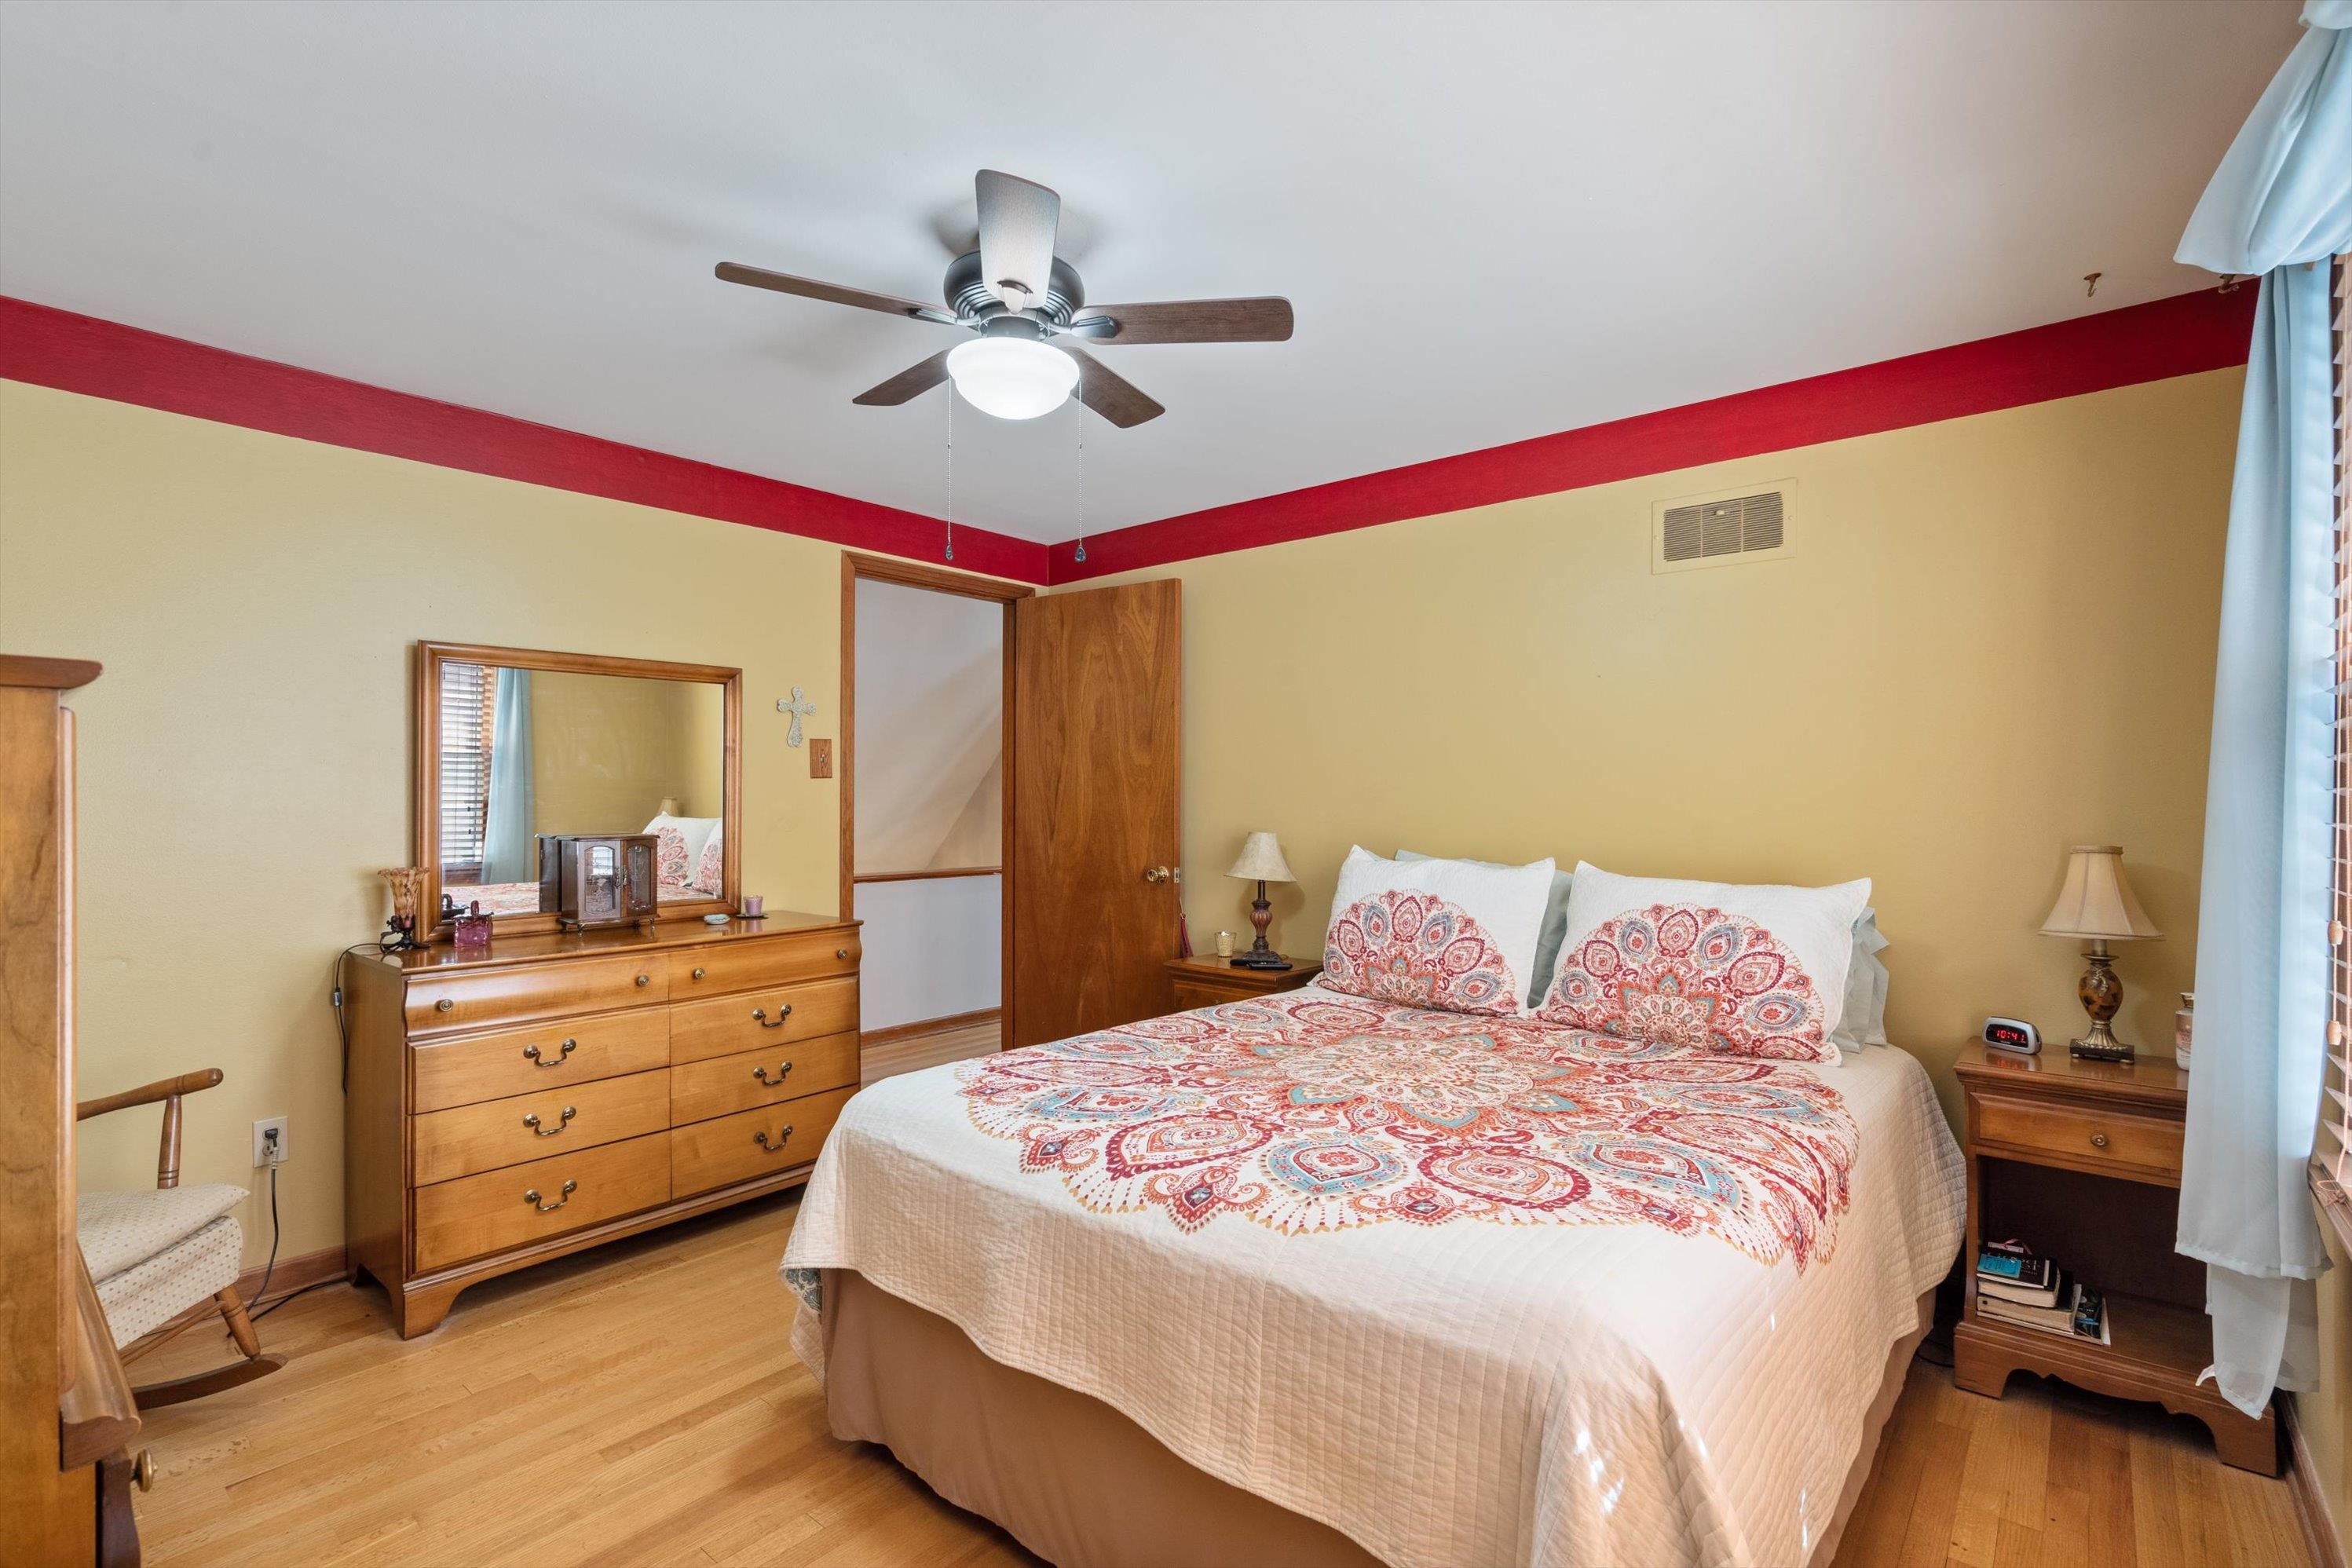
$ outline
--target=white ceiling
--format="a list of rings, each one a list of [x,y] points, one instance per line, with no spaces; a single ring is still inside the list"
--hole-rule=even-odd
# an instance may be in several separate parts
[[[1082,516],[1089,532],[1539,434],[2183,291],[2203,277],[2168,259],[2201,183],[2295,37],[2295,0],[1352,5],[40,4],[0,5],[0,291],[300,365],[934,514],[950,508],[944,394],[889,411],[852,407],[852,394],[957,340],[952,330],[717,283],[721,258],[932,299],[983,164],[1045,182],[1064,195],[1066,246],[1097,302],[1279,292],[1297,308],[1291,343],[1098,349],[1170,412],[1132,432],[1086,425]],[[1076,407],[1025,425],[957,411],[956,517],[1041,540],[1080,528]]]

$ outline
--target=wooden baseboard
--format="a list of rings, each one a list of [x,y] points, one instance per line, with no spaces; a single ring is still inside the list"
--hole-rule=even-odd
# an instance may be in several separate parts
[[[898,1044],[905,1041],[1002,1021],[1001,1008],[992,1008],[861,1032],[861,1048],[868,1050]]]
[[[269,1302],[274,1302],[299,1290],[342,1275],[346,1270],[346,1251],[341,1245],[279,1260],[274,1271],[268,1273]],[[126,1355],[207,1318],[218,1319],[218,1310],[209,1299],[195,1304],[142,1339],[122,1349]],[[236,1281],[236,1288],[250,1312],[257,1311],[266,1303],[257,1298],[266,1270],[260,1267],[247,1270]]]
[[[2294,1398],[2283,1396],[2280,1401],[2290,1453],[2288,1480],[2313,1568],[2348,1568],[2345,1543],[2333,1517],[2317,1474],[2315,1459],[2305,1439]]]

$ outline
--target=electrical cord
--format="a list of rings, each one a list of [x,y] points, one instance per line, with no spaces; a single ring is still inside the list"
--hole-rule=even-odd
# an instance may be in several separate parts
[[[388,951],[385,944],[379,940],[355,944],[344,949],[335,956],[331,967],[331,1004],[335,1015],[341,1051],[342,1088],[348,1092],[350,1042],[349,1023],[343,1005],[342,976],[345,965],[351,956],[361,951],[372,949],[380,956]]]

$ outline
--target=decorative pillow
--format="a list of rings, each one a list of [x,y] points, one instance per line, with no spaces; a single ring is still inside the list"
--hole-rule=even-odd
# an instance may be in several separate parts
[[[641,831],[649,834],[659,835],[666,827],[679,831],[688,872],[698,864],[709,838],[720,830],[723,819],[717,817],[699,818],[675,816],[663,811],[656,815]]]
[[[703,848],[689,884],[696,891],[715,897],[720,895],[723,888],[723,829],[712,832]]]
[[[1524,1012],[1534,954],[1554,864],[1549,859],[1517,868],[1495,868],[1461,861],[1389,862],[1356,846],[1340,867],[1320,981],[1328,988],[1404,1005],[1480,1015],[1517,1016]]]
[[[1620,1038],[1750,1057],[1833,1062],[1840,1058],[1831,1038],[1840,1028],[1859,917],[1871,891],[1867,879],[1820,889],[1622,877],[1580,862],[1575,870],[1559,967],[1537,1016],[1557,1023]]]
[[[1530,1012],[1538,1005],[1556,967],[1560,946],[1565,931],[1567,905],[1573,874],[1554,869],[1535,951],[1526,1006]],[[1437,858],[1400,848],[1394,858],[1401,862],[1423,862]],[[1511,869],[1502,863],[1471,860],[1465,863],[1498,870]]]

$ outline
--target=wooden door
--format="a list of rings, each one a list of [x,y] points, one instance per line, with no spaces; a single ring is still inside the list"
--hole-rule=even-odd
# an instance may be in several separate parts
[[[1171,580],[1030,598],[1017,603],[1010,675],[1011,838],[1005,1044],[1015,1048],[1128,1022],[1165,1011],[1163,962],[1177,953],[1181,915],[1180,853],[1181,584]]]

